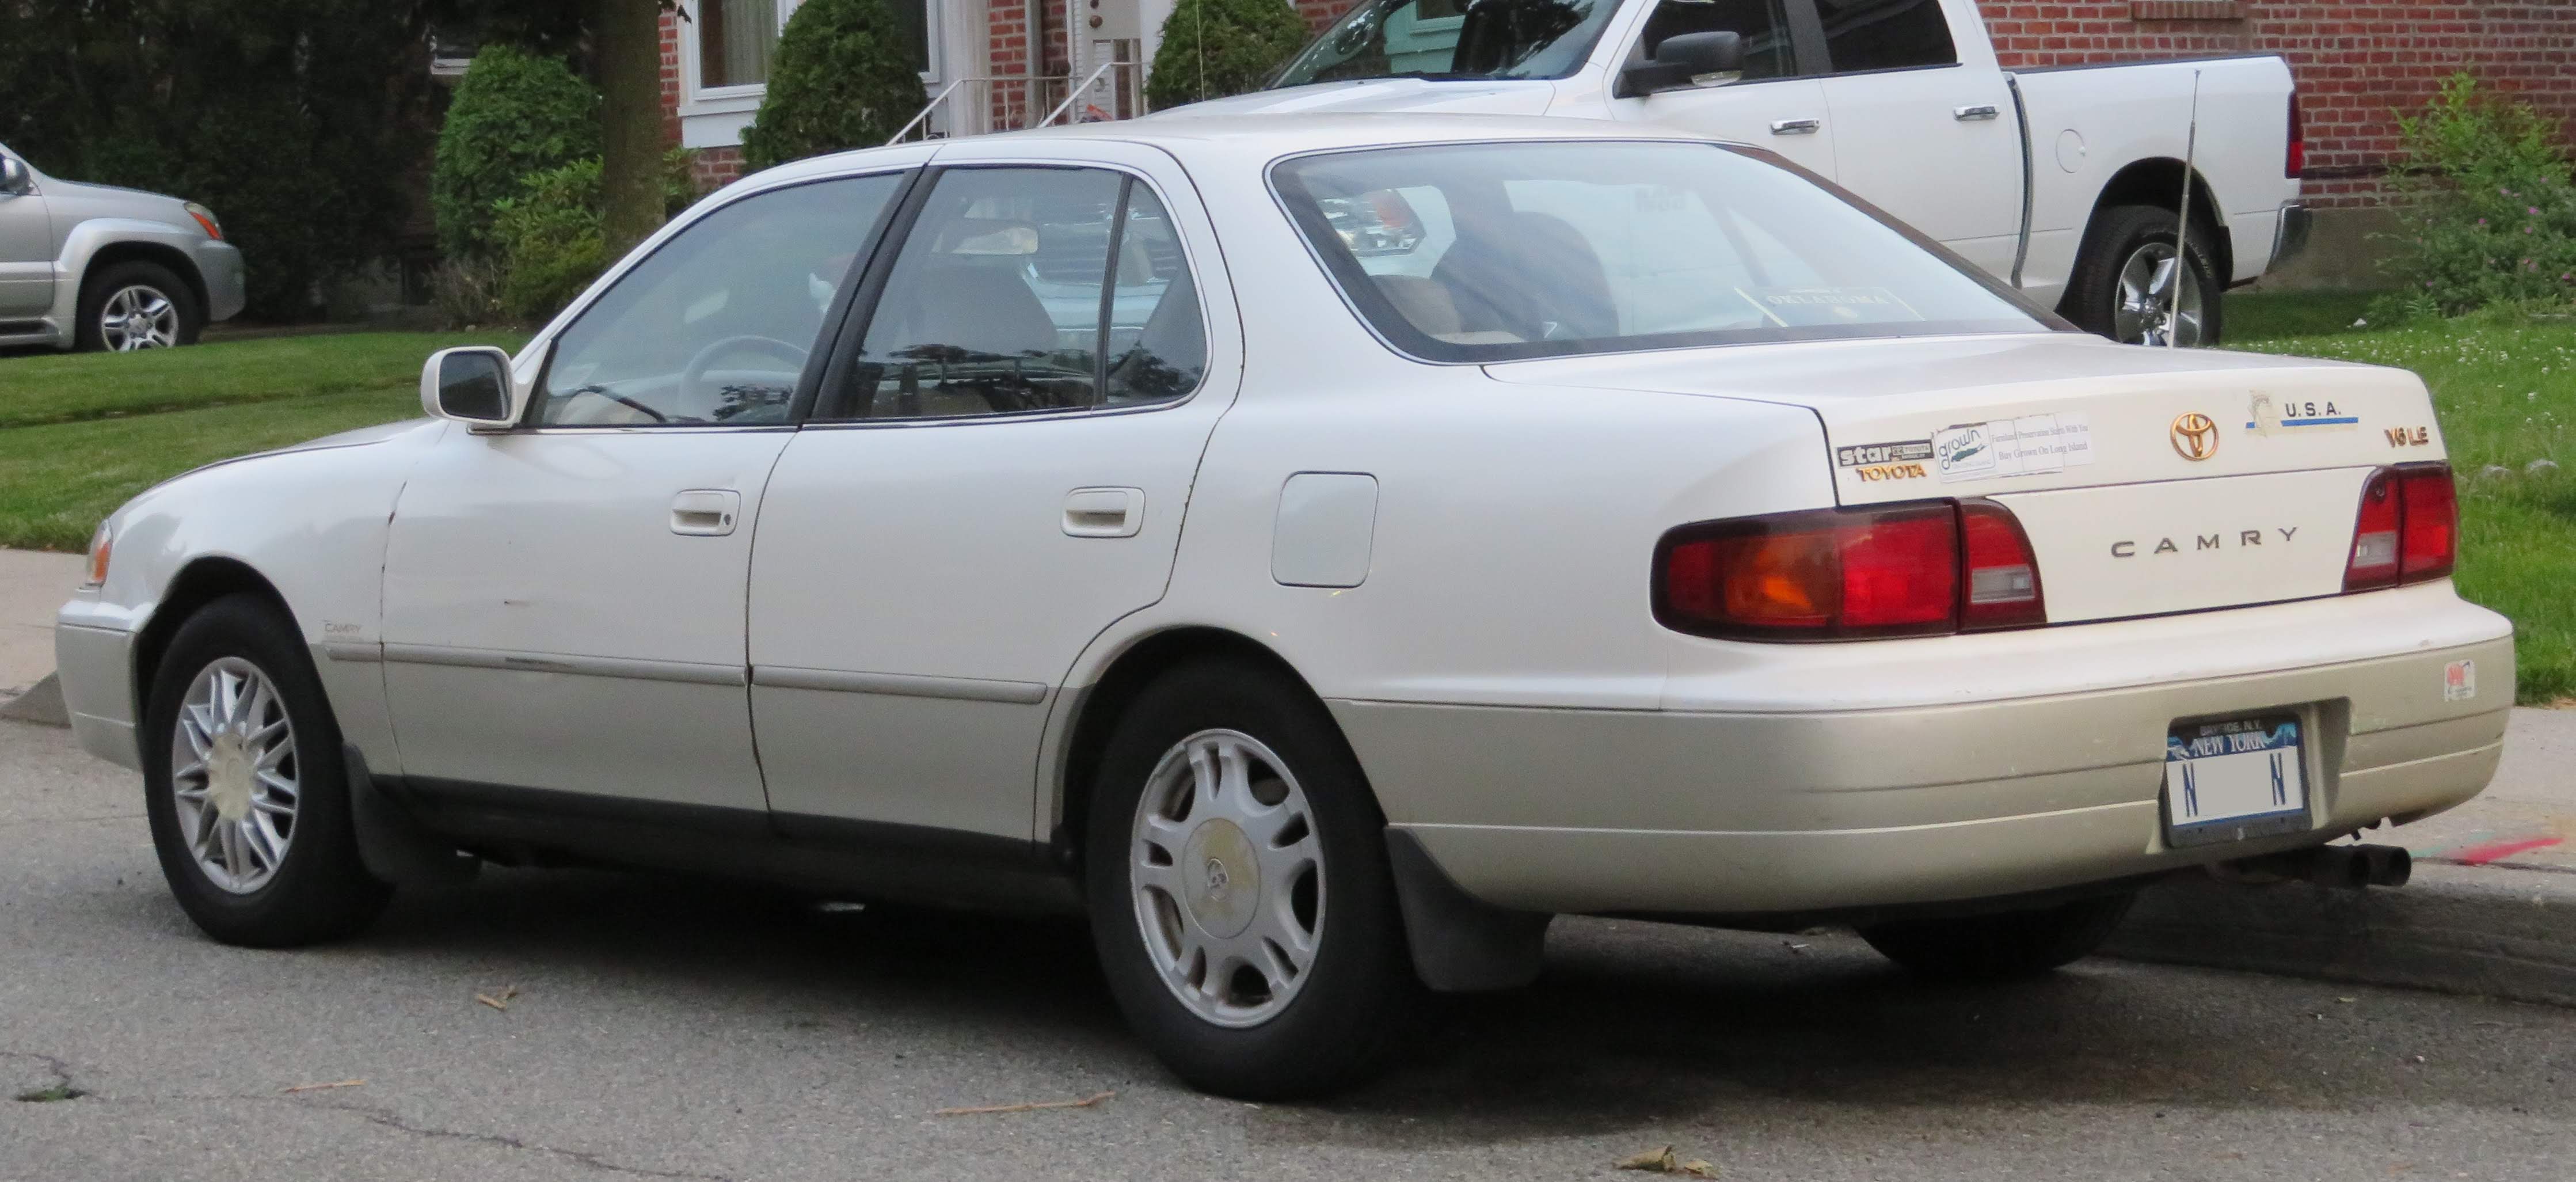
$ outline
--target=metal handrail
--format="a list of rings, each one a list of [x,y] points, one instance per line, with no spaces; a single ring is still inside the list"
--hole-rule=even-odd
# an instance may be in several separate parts
[[[1060,103],[1042,120],[1033,126],[1042,127],[1051,125],[1058,116],[1074,105],[1083,94],[1103,76],[1119,66],[1133,64],[1113,60],[1104,62],[1079,84],[1068,89],[1065,99]]]
[[[954,91],[969,79],[960,78],[951,82],[935,96],[906,124],[885,143],[890,146],[900,142],[917,127],[925,123],[932,113]]]

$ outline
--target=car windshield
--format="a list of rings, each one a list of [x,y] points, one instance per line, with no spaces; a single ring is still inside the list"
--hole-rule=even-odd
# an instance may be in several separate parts
[[[1587,57],[1617,7],[1616,0],[1369,0],[1350,11],[1290,64],[1274,85],[1282,87],[1329,81],[1392,77],[1447,79],[1552,78],[1570,76]]]
[[[1723,145],[1678,142],[1520,142],[1359,150],[1292,158],[1272,168],[1273,185],[1296,223],[1360,314],[1399,350],[1434,361],[1481,362],[1587,353],[1811,339],[2051,331],[2044,314],[1922,241],[1791,168]]]

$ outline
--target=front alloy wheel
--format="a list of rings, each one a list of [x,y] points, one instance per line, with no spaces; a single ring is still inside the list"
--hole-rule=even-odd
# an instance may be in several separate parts
[[[1227,1027],[1248,1027],[1267,1021],[1295,999],[1317,954],[1326,899],[1321,849],[1307,798],[1282,759],[1249,734],[1214,728],[1190,735],[1167,752],[1149,779],[1134,816],[1131,877],[1137,922],[1151,960],[1174,997],[1204,1022]]]
[[[170,782],[177,819],[191,857],[213,885],[232,894],[249,894],[265,886],[281,867],[293,839],[300,796],[298,751],[294,729],[279,692],[266,674],[246,660],[228,655],[205,667],[192,681],[181,704],[171,741]]]
[[[181,329],[181,312],[168,295],[153,287],[138,284],[122,287],[111,293],[101,306],[97,321],[98,334],[104,348],[110,351],[135,351],[148,348],[169,348],[178,345]]]

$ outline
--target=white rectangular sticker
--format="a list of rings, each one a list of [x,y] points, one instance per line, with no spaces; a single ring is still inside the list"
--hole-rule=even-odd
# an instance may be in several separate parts
[[[2094,461],[2088,417],[2079,413],[2058,413],[1959,425],[1934,433],[1932,445],[1941,480],[1947,482],[2060,472],[2069,467],[2089,465]]]
[[[2446,667],[2444,678],[2444,701],[2460,701],[2474,699],[2477,690],[2474,660],[2460,660],[2449,663]]]

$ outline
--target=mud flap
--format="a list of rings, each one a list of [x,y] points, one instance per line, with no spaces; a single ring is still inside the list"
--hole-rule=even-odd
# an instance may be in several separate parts
[[[386,797],[371,774],[362,753],[353,743],[344,745],[344,760],[354,833],[363,866],[377,879],[398,886],[454,885],[471,880],[479,871],[480,859],[457,850],[422,826],[398,803]]]
[[[1385,834],[1394,881],[1416,972],[1426,987],[1438,992],[1477,992],[1516,988],[1534,981],[1543,967],[1544,934],[1553,915],[1496,908],[1467,894],[1435,862],[1413,834],[1390,828]]]

